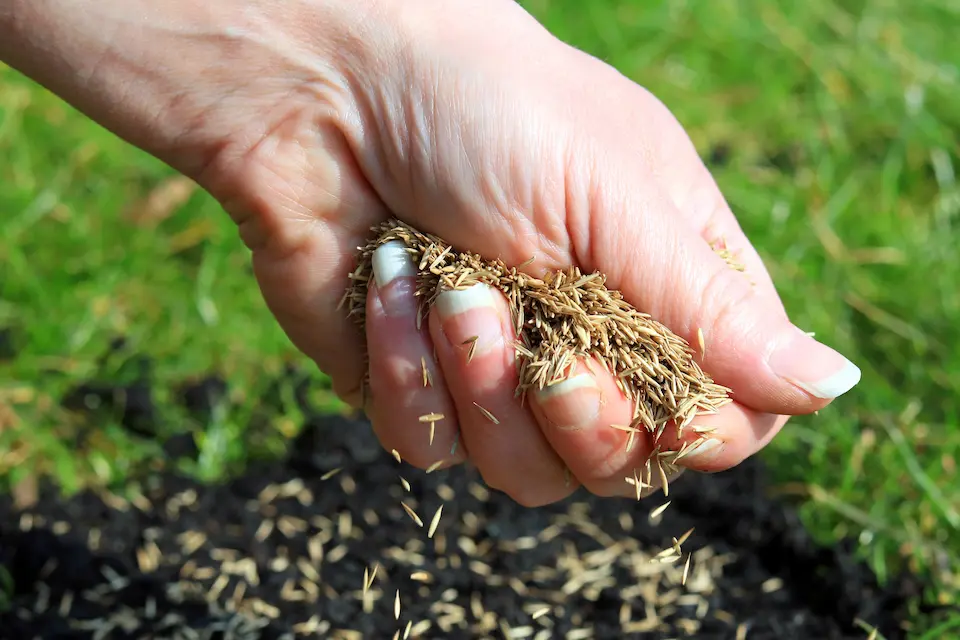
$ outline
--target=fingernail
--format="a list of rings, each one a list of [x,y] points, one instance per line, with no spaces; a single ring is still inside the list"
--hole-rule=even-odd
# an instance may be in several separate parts
[[[703,456],[711,457],[719,452],[723,445],[723,441],[713,438],[705,438],[688,448],[682,459],[676,463],[681,464],[683,460]]]
[[[569,430],[587,429],[595,425],[601,408],[601,391],[593,375],[586,373],[578,373],[570,378],[535,392],[538,403],[547,421],[560,429]]]
[[[437,297],[434,308],[438,315],[443,333],[453,347],[462,350],[467,358],[471,359],[489,351],[494,347],[503,344],[503,330],[500,316],[501,312],[495,296],[499,294],[488,285],[480,283],[461,290],[446,290]]]
[[[382,245],[375,250],[372,257],[372,267],[379,297],[385,312],[390,316],[402,316],[411,315],[416,312],[416,300],[414,296],[416,266],[402,241],[391,241]]]
[[[813,396],[823,399],[833,399],[851,390],[861,380],[861,370],[841,354],[817,341],[799,329],[795,329],[795,334],[788,342],[770,356],[769,364],[775,373]]]

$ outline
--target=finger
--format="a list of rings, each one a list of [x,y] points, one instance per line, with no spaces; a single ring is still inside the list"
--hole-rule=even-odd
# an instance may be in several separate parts
[[[384,448],[397,450],[405,461],[419,468],[427,468],[441,460],[446,460],[444,467],[462,461],[466,453],[459,445],[457,410],[432,354],[433,349],[427,326],[417,327],[416,268],[402,242],[396,241],[382,244],[371,256],[375,282],[368,289],[366,331],[369,359],[369,380],[372,397],[371,420],[377,436]]]
[[[356,247],[365,243],[371,226],[387,217],[386,209],[364,178],[337,126],[317,122],[316,114],[304,113],[302,117],[288,119],[261,144],[238,158],[224,152],[216,166],[217,173],[237,177],[226,191],[213,178],[203,181],[236,222],[244,242],[253,252],[253,265],[265,302],[293,343],[332,378],[335,393],[351,404],[359,407],[363,372],[364,335],[339,306],[350,272],[354,268]]]
[[[732,403],[722,408],[717,414],[701,415],[683,430],[679,438],[675,429],[667,429],[659,441],[664,451],[677,452],[667,460],[680,467],[706,472],[716,472],[734,467],[766,446],[779,432],[791,416],[758,412],[738,403]]]
[[[605,224],[591,226],[589,244],[594,264],[588,265],[607,274],[610,287],[622,290],[627,300],[651,314],[694,345],[700,332],[704,335],[710,374],[720,383],[733,388],[737,401],[757,411],[790,415],[813,412],[859,382],[860,370],[836,351],[820,343],[790,323],[780,305],[760,293],[710,249],[700,236],[691,232],[667,199],[653,189],[642,192],[632,188],[618,166],[610,166],[604,174],[610,182],[597,192],[589,219],[629,221],[621,225]],[[635,210],[648,212],[641,216],[634,215]]]
[[[595,361],[581,361],[576,363],[568,378],[563,381],[534,392],[531,405],[549,442],[580,482],[591,492],[603,496],[636,496],[636,486],[627,484],[626,478],[641,477],[652,448],[649,433],[642,428],[631,430],[634,414],[634,403],[620,390],[612,374]],[[660,485],[657,477],[657,483],[640,494],[645,496]]]
[[[506,493],[524,506],[537,506],[557,501],[572,493],[576,487],[566,474],[564,464],[544,437],[527,407],[522,406],[515,393],[518,383],[513,344],[515,337],[506,298],[497,290],[485,284],[477,284],[465,289],[445,291],[438,296],[430,314],[429,325],[439,362],[455,403],[463,439],[473,461],[488,485]]]

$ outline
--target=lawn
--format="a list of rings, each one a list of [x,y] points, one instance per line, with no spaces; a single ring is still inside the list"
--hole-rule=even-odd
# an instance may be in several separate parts
[[[705,156],[745,230],[765,259],[795,322],[850,357],[864,370],[861,384],[818,415],[795,419],[764,453],[786,499],[800,500],[805,522],[824,542],[852,536],[881,579],[906,565],[933,578],[932,602],[960,603],[960,402],[960,354],[950,348],[960,336],[960,279],[955,234],[960,232],[960,57],[945,25],[960,24],[960,5],[950,0],[738,1],[530,0],[524,3],[557,36],[602,58],[654,92],[673,109]],[[11,70],[0,68],[0,473],[4,487],[29,501],[37,477],[49,473],[70,490],[92,483],[115,483],[140,466],[165,464],[163,441],[174,434],[193,434],[200,455],[195,463],[172,461],[210,480],[238,470],[251,458],[276,454],[298,425],[296,408],[268,420],[256,415],[257,399],[268,391],[265,381],[291,364],[307,370],[316,402],[338,410],[324,379],[292,348],[263,305],[235,228],[214,202],[153,159],[120,141]],[[76,385],[92,380],[128,382],[140,375],[146,355],[163,431],[145,436],[108,412],[93,424],[62,405]],[[181,381],[215,372],[229,382],[229,394],[204,423],[194,423],[169,401]],[[960,634],[960,618],[944,623]]]

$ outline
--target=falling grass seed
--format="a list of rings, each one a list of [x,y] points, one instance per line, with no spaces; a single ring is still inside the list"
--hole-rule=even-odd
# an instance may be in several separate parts
[[[401,506],[408,515],[419,527],[423,527],[423,522],[413,509],[409,507],[405,502],[400,502]]]
[[[652,521],[653,520],[657,519],[669,506],[671,503],[671,501],[668,501],[651,511],[649,517]]]
[[[428,532],[428,538],[432,539],[436,531],[440,521],[443,507],[442,503],[438,508],[433,517],[430,524]]]
[[[661,461],[658,457],[656,465],[661,482],[664,497],[669,497],[669,481],[665,470]]]

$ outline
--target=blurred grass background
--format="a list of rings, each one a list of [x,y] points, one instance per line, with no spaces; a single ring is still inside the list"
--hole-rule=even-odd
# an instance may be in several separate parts
[[[935,579],[928,599],[942,603],[960,602],[960,425],[960,353],[953,348],[960,331],[960,273],[956,248],[960,211],[960,53],[950,27],[960,25],[960,3],[952,0],[836,0],[805,3],[769,0],[529,0],[523,3],[559,37],[596,55],[650,89],[673,109],[703,153],[748,234],[765,259],[796,323],[852,358],[864,370],[861,384],[818,416],[795,419],[762,455],[771,465],[783,495],[800,500],[805,521],[824,542],[851,536],[882,579],[905,565]],[[257,417],[257,402],[277,375],[291,364],[306,370],[315,402],[337,411],[325,380],[295,352],[264,307],[236,231],[215,203],[157,161],[127,146],[24,78],[0,67],[0,476],[4,488],[29,501],[38,476],[50,473],[70,491],[92,483],[116,483],[138,467],[177,464],[210,480],[240,469],[250,458],[277,453],[298,427],[298,411],[291,400],[281,416]],[[163,427],[149,438],[123,425],[117,413],[104,411],[94,423],[62,406],[76,386],[92,379],[125,385],[141,375],[140,355],[150,358],[153,402]],[[214,372],[229,382],[229,394],[202,422],[187,416],[174,400],[177,383]],[[197,461],[173,460],[161,445],[166,438],[185,434],[200,449]],[[960,619],[954,617],[922,637],[937,638],[960,632]],[[273,390],[289,400],[293,388]]]

